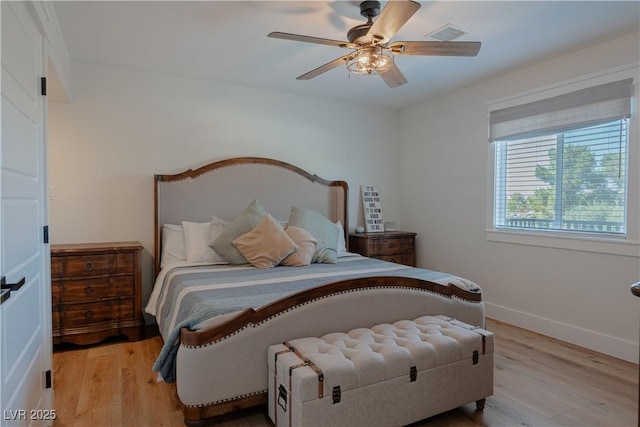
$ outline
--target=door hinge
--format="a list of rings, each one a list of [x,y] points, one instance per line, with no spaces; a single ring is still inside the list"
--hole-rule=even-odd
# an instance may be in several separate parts
[[[47,225],[45,226],[43,226],[43,242],[44,244],[48,244],[49,242],[49,226]]]
[[[50,389],[52,386],[51,370],[47,370],[45,373],[45,387],[46,389]]]
[[[41,77],[41,94],[42,96],[46,96],[47,94],[47,82],[46,77]]]

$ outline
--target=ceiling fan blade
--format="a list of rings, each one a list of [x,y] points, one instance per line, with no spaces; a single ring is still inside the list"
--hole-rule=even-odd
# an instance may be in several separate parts
[[[346,41],[342,41],[323,38],[280,32],[272,32],[268,34],[268,37],[303,42],[319,44],[342,47],[353,49],[355,45]]]
[[[382,43],[388,42],[397,32],[413,15],[421,7],[419,3],[411,0],[404,0],[402,1],[396,0],[394,1],[388,1],[386,5],[369,30],[367,35],[372,36],[379,36],[383,37]]]
[[[337,67],[344,64],[347,61],[351,54],[349,54],[338,58],[323,65],[300,76],[295,79],[299,80],[308,80]]]
[[[380,76],[390,88],[393,88],[407,83],[407,80],[404,75],[394,62],[393,67],[384,73],[380,74]]]
[[[438,56],[476,56],[480,50],[481,42],[464,42],[442,41],[399,41],[391,43],[389,47],[394,55],[415,55]]]

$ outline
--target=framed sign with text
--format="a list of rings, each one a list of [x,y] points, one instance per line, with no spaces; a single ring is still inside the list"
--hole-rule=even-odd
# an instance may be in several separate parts
[[[365,226],[366,233],[373,232],[383,232],[384,230],[380,193],[377,186],[369,186],[361,185],[361,193],[364,212]]]

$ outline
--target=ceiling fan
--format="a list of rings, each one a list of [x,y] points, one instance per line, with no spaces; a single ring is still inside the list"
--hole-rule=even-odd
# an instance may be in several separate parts
[[[380,1],[363,1],[360,5],[360,14],[367,19],[366,23],[351,28],[347,34],[348,41],[342,41],[281,32],[271,32],[267,37],[340,47],[351,50],[351,52],[304,74],[296,78],[301,81],[311,79],[340,65],[345,63],[350,73],[365,75],[380,75],[389,87],[397,87],[408,82],[394,61],[394,55],[451,56],[476,56],[481,46],[481,42],[425,41],[401,41],[389,42],[399,30],[415,13],[420,7],[420,3],[410,0],[396,0],[388,2],[385,8],[380,12]]]

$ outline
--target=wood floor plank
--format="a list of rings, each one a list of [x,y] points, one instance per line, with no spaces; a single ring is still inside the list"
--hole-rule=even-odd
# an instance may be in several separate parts
[[[57,408],[57,416],[56,425],[63,427],[73,427],[76,417],[75,413],[80,394],[78,392],[78,387],[81,383],[84,375],[84,370],[88,353],[87,351],[58,351],[53,354],[53,370],[52,372],[54,384],[54,407]]]
[[[505,391],[495,387],[494,396],[487,400],[487,405],[489,409],[485,408],[485,412],[494,412],[499,415],[502,419],[506,420],[506,423],[497,422],[489,425],[502,426],[513,426],[517,425],[528,426],[536,426],[555,427],[559,425],[552,419],[537,411],[526,404],[520,396],[515,396],[505,393]]]
[[[121,400],[122,388],[121,360],[117,352],[97,351],[92,351],[88,353],[82,381],[79,386],[81,391],[75,413],[75,426],[122,426],[123,413]]]
[[[504,326],[499,322],[493,321],[492,325],[497,335],[497,344],[501,349],[495,359],[503,355],[513,367],[517,367],[520,375],[528,376],[527,383],[533,386],[543,381],[543,388],[548,395],[569,405],[571,409],[561,412],[552,418],[559,425],[605,425],[632,426],[637,423],[638,374],[637,365],[570,344],[546,337],[537,338],[535,334],[529,333],[509,325]]]
[[[567,344],[559,346],[555,343],[548,343],[553,345],[559,350],[555,352],[543,346],[538,350],[538,357],[532,360],[537,365],[543,367],[552,367],[558,365],[564,366],[562,372],[566,373],[571,376],[575,375],[580,376],[581,380],[587,383],[601,387],[604,381],[611,383],[617,383],[621,382],[631,384],[631,379],[636,368],[634,364],[614,359],[585,350],[581,353],[575,348]]]
[[[514,396],[513,400],[530,409],[549,418],[553,417],[569,410],[573,407],[571,403],[563,399],[558,396],[558,390],[553,389],[548,382],[532,379],[530,375],[526,373],[524,374],[511,370],[509,371],[495,372],[494,387],[498,386],[502,393],[507,396]]]
[[[542,356],[583,367],[611,378],[626,380],[635,372],[637,375],[637,365],[572,344],[548,337],[495,320],[490,320],[492,329],[501,340],[508,340],[519,343],[535,353],[537,360]]]
[[[594,405],[605,408],[608,412],[619,413],[634,411],[637,404],[634,400],[637,396],[637,382],[630,379],[615,381],[605,375],[596,374],[586,369],[577,369],[564,363],[561,369],[552,371],[544,361],[533,363],[533,367],[538,373],[543,372],[549,376],[548,384],[552,387],[564,389],[558,397],[566,400],[574,406],[582,407]]]
[[[184,418],[182,412],[182,406],[177,394],[176,385],[169,385],[163,382],[159,382],[157,373],[152,372],[151,368],[162,348],[162,341],[159,336],[154,339],[146,340],[148,345],[142,346],[142,358],[138,357],[138,367],[135,369],[142,369],[144,373],[144,385],[140,383],[143,390],[144,401],[142,403],[143,407],[150,408],[154,411],[153,417],[154,425],[161,426],[167,425],[172,426],[184,425]],[[136,342],[132,345],[137,347]],[[162,401],[162,405],[157,404]]]
[[[122,397],[123,419],[122,425],[128,427],[140,426],[145,421],[150,421],[159,426],[166,420],[166,412],[161,408],[156,408],[154,404],[149,405],[144,403],[158,401],[161,396],[157,393],[155,388],[150,386],[149,380],[152,375],[149,369],[148,361],[144,358],[144,349],[132,343],[124,343],[120,346],[121,352],[120,352],[122,371],[121,383]]]
[[[571,365],[557,361],[550,363],[542,357],[536,360],[519,360],[517,364],[517,372],[512,370],[505,374],[502,370],[496,369],[496,383],[504,386],[505,391],[510,391],[511,396],[527,396],[527,404],[531,406],[536,405],[538,410],[550,417],[560,414],[573,408],[590,404],[590,398],[595,395],[602,395],[602,399],[609,405],[615,407],[621,402],[632,402],[631,398],[634,394],[630,387],[625,387],[624,382],[614,383],[606,381],[606,377],[601,377],[602,385],[616,386],[613,390],[619,390],[620,394],[614,393],[612,389],[598,387],[590,382],[597,380],[596,376],[586,371],[575,370]],[[528,399],[529,393],[535,396],[534,400]],[[519,390],[514,388],[512,383],[516,383],[520,388]],[[498,355],[497,360],[497,366],[501,366]],[[627,406],[626,410],[633,410]]]
[[[411,427],[542,426],[603,426],[630,427],[637,426],[638,396],[638,365],[613,358],[494,320],[488,319],[487,328],[494,332],[496,339],[494,381],[494,395],[488,398],[484,412],[477,412],[473,403],[416,423]],[[54,401],[58,416],[54,427],[171,426],[184,426],[182,412],[175,385],[158,382],[151,368],[162,346],[161,337],[156,337],[136,342],[121,342],[54,353]],[[215,425],[223,427],[272,427],[264,407],[216,419]]]

